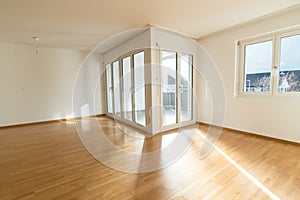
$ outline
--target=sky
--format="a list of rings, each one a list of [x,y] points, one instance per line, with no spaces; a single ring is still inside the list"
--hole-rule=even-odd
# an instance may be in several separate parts
[[[272,41],[266,41],[264,42],[248,45],[245,48],[245,68],[246,74],[260,73],[269,72],[271,71],[272,63]],[[280,57],[280,67],[281,71],[300,70],[300,35],[297,35],[281,38]]]

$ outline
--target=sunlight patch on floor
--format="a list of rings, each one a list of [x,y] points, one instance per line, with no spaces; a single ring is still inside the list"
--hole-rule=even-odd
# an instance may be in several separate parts
[[[204,134],[199,131],[196,132],[205,140],[208,140],[208,141],[211,145],[213,145],[213,148],[219,153],[235,167],[243,174],[252,182],[258,187],[267,195],[272,199],[275,200],[280,200],[280,198],[276,195],[264,185],[259,181],[252,175],[246,170],[236,162],[227,154],[223,151],[215,144],[213,144],[209,141]]]

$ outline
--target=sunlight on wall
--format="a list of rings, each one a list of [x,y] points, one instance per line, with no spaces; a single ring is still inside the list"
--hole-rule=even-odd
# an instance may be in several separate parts
[[[89,104],[84,104],[86,105],[82,105],[80,108],[81,114],[81,116],[89,116],[90,115]]]

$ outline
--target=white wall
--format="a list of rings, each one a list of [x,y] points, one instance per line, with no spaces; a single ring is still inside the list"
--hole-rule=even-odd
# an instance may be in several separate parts
[[[0,43],[0,92],[1,96],[0,101],[0,126],[12,125],[74,117],[72,106],[73,85],[78,71],[87,53],[78,51],[62,49],[46,48],[40,48],[40,54],[36,55],[32,46],[9,43]],[[95,72],[100,71],[101,56],[94,55],[93,59],[89,59],[86,75],[88,80],[98,79]],[[96,106],[95,110],[87,114],[102,114],[104,106],[100,96],[96,101],[102,106]],[[89,92],[91,87],[89,81],[81,82],[82,88]],[[88,99],[92,98],[88,95]]]
[[[156,105],[161,105],[161,99],[156,97],[161,97],[161,81],[160,50],[167,50],[174,51],[179,53],[183,53],[192,54],[193,56],[194,69],[197,65],[198,60],[197,54],[199,47],[198,43],[194,40],[190,38],[177,33],[159,28],[151,28],[151,38],[152,56],[153,56],[152,60],[151,79],[152,83],[157,86],[152,86],[152,102],[155,107],[153,108],[152,112],[153,128],[153,132],[157,132],[161,131],[163,126],[162,121],[161,110]],[[196,99],[196,95],[193,95],[194,99],[193,100],[193,119],[197,119],[198,111],[198,100]],[[198,84],[198,69],[193,71],[193,78],[194,92]],[[176,126],[171,126],[163,130],[167,130],[172,128],[176,128]],[[194,121],[188,123],[193,123]]]
[[[105,114],[106,109],[105,102],[105,87],[104,78],[105,76],[104,71],[105,69],[103,63],[103,56],[95,53],[91,53],[86,56],[84,60],[78,68],[77,71],[76,77],[74,77],[73,90],[73,94],[72,98],[73,102],[73,111],[75,117],[80,116],[89,116],[101,114]]]
[[[175,51],[181,53],[186,53],[195,55],[197,51],[198,47],[198,45],[193,39],[172,31],[166,30],[159,28],[151,28],[151,46],[154,48],[159,48],[165,50]],[[196,62],[196,58],[194,58],[195,60]]]
[[[122,43],[108,51],[109,52],[104,53],[104,60],[105,64],[107,64],[113,62],[114,60],[127,53],[134,50],[137,50],[150,47],[150,39],[151,41],[150,29],[148,28],[142,28],[141,31],[144,29],[145,31],[137,35],[133,38]],[[122,36],[122,32],[119,36],[120,37]],[[116,38],[112,38],[113,41]],[[126,34],[126,32],[123,33]],[[101,47],[100,45],[99,49]]]
[[[175,51],[181,53],[188,53],[194,55],[193,59],[194,63],[197,63],[197,57],[198,43],[190,38],[184,36],[180,34],[159,28],[143,28],[146,30],[133,38],[119,45],[104,54],[104,63],[110,63],[121,56],[129,52],[134,50],[147,48],[151,48],[151,65],[145,65],[146,79],[146,84],[150,83],[155,84],[160,84],[161,79],[160,78],[161,71],[159,66],[160,62],[159,50],[168,50]],[[158,87],[153,85],[151,86],[152,98],[152,102],[153,106],[150,111],[150,117],[153,123],[148,127],[147,131],[154,133],[161,131],[162,125],[161,106],[160,97],[161,95],[160,86]],[[196,77],[196,73],[194,73],[194,82],[196,86],[197,84]],[[197,112],[193,112],[194,114],[194,119],[196,118]],[[119,38],[112,38],[117,40]],[[195,103],[194,107],[195,109],[196,105]],[[151,67],[151,70],[148,68]]]
[[[292,141],[300,142],[300,97],[296,98],[282,97],[234,97],[235,63],[235,41],[240,39],[249,37],[284,28],[291,26],[298,25],[300,21],[300,9],[297,8],[262,20],[236,27],[213,34],[199,40],[200,45],[204,47],[218,67],[218,69],[224,82],[226,94],[226,111],[225,127],[241,130]],[[202,81],[200,95],[204,101],[200,101],[200,107],[205,108],[211,108],[210,102],[210,98]],[[210,122],[211,113],[211,109],[202,109],[198,120],[202,122]],[[201,63],[205,63],[204,59]],[[204,67],[211,67],[209,66],[201,66]]]

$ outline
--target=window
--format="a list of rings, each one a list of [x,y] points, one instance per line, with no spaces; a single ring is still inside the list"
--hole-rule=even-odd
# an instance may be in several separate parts
[[[120,97],[120,83],[119,78],[120,80],[119,71],[119,61],[114,61],[112,65],[113,69],[113,82],[114,88],[113,86],[114,103],[114,112],[115,116],[120,117],[121,117]]]
[[[161,76],[162,82],[162,87],[163,119],[163,126],[166,126],[177,123],[177,69],[177,56],[176,52],[164,51],[162,51],[162,59],[161,61],[162,65]]]
[[[107,82],[106,86],[107,108],[107,113],[111,114],[113,113],[112,102],[112,88],[113,90],[112,85],[111,68],[110,64],[107,64],[106,67],[106,82]]]
[[[181,106],[180,119],[182,122],[192,120],[192,93],[193,95],[192,86],[192,74],[193,66],[192,55],[185,54],[181,54],[180,57],[180,79],[181,77],[180,85],[179,90],[180,88]]]
[[[266,41],[253,44],[245,45],[245,59],[244,64],[245,68],[244,77],[244,92],[270,92],[270,84],[272,65],[272,41]]]
[[[152,73],[151,66],[146,67],[145,63],[150,63],[151,59],[151,49],[144,49],[142,50],[135,50],[127,53],[114,60],[110,64],[106,64],[106,89],[107,109],[106,114],[125,123],[146,131],[152,132],[156,127],[152,128],[151,124],[151,117],[162,117],[162,124],[160,124],[161,120],[155,122],[157,126],[161,126],[165,130],[193,123],[193,54],[181,53],[173,51],[168,51],[162,50],[160,58],[162,65],[153,73],[157,73],[157,77],[161,77],[161,85],[152,85],[150,74]],[[153,113],[149,112],[153,105],[157,107],[157,104],[161,105],[161,110],[157,110]],[[153,98],[152,88],[156,91]],[[152,101],[156,98],[154,102]]]
[[[134,109],[135,113],[134,114],[136,123],[141,125],[144,126],[146,125],[146,116],[145,97],[145,84],[144,65],[144,51],[133,55],[134,81]]]
[[[280,52],[279,71],[278,92],[300,92],[300,34],[296,34],[298,35],[294,35],[280,38]]]
[[[162,109],[163,125],[164,127],[187,122],[191,121],[193,119],[192,114],[192,104],[193,106],[192,93],[193,59],[192,55],[163,50],[161,53],[161,72],[162,94]]]
[[[146,109],[146,104],[145,71],[144,66],[145,60],[144,55],[144,51],[139,51],[136,53],[132,52],[128,53],[111,63],[106,65],[106,85],[107,107],[107,114],[120,120],[123,120],[128,123],[133,124],[137,124],[146,127],[146,118],[147,114]]]
[[[240,56],[239,61],[239,73],[238,90],[239,94],[270,94],[295,93],[300,92],[300,31],[295,31],[293,32],[274,34],[267,37],[257,38],[249,40],[241,41],[238,44]]]
[[[127,57],[122,59],[122,67],[123,85],[123,104],[124,118],[127,120],[132,121],[132,94],[131,94],[133,87],[132,89],[131,76],[131,60],[130,56]]]

